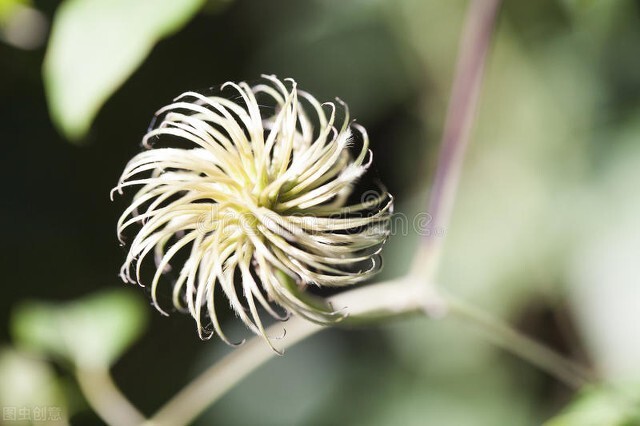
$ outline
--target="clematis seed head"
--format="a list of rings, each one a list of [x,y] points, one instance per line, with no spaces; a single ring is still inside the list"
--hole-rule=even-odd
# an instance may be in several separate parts
[[[138,187],[130,206],[125,209],[117,224],[118,235],[123,242],[125,230],[134,226],[136,230],[121,271],[122,280],[142,285],[141,272],[145,259],[153,258],[155,262],[150,287],[151,302],[162,313],[157,296],[161,282],[168,281],[173,306],[190,314],[194,318],[201,339],[216,335],[231,345],[220,324],[215,300],[222,293],[239,319],[252,331],[270,343],[262,319],[266,314],[282,320],[292,313],[321,324],[339,321],[345,315],[306,291],[308,286],[343,287],[365,280],[381,270],[380,251],[388,235],[394,199],[384,188],[353,195],[354,185],[370,166],[372,159],[366,129],[350,120],[348,108],[342,101],[322,103],[298,88],[294,80],[263,76],[257,84],[226,82],[215,95],[188,91],[158,111],[150,129],[143,139],[144,151],[136,155],[126,166],[114,191],[121,193],[128,187]]]

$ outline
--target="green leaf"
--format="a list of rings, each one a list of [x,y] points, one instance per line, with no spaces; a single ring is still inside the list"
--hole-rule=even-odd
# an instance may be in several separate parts
[[[581,392],[573,403],[561,414],[546,422],[543,426],[631,426],[640,424],[640,387],[636,384],[632,386],[617,387],[605,386],[588,388]]]
[[[55,16],[50,40],[43,67],[43,75],[49,107],[53,120],[65,136],[72,140],[77,140],[85,135],[101,106],[143,61],[159,40],[177,31],[189,21],[203,5],[204,0],[66,0],[60,6]]]
[[[146,325],[146,309],[140,299],[127,292],[121,290],[106,292],[90,296],[67,304],[56,304],[40,302],[28,302],[18,307],[14,313],[12,320],[12,331],[17,342],[31,349],[68,361],[77,366],[85,368],[104,368],[114,363],[129,346],[140,336]]]

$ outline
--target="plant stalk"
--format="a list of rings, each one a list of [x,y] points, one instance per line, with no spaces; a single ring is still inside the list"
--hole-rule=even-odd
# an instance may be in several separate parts
[[[449,104],[447,112],[435,175],[426,212],[431,216],[423,239],[414,258],[412,272],[419,276],[432,278],[435,274],[444,240],[443,233],[448,228],[460,178],[465,153],[469,144],[471,131],[477,114],[479,96],[486,62],[501,0],[472,0],[468,9],[463,29]]]
[[[106,424],[116,426],[137,426],[144,422],[145,418],[129,401],[121,392],[110,376],[108,369],[104,368],[92,369],[79,368],[76,370],[75,375],[81,390],[86,399],[89,404]]]
[[[457,318],[479,330],[486,339],[501,348],[536,366],[569,387],[577,390],[595,380],[593,374],[587,369],[556,352],[547,346],[538,342],[516,330],[508,324],[473,305],[448,295],[447,299],[450,316]]]
[[[210,367],[178,393],[159,410],[145,425],[150,426],[174,426],[188,424],[239,382],[260,366],[277,355],[264,341],[262,337],[257,335]],[[400,281],[391,281],[348,291],[331,298],[330,302],[335,309],[348,308],[349,317],[344,320],[348,324],[355,324],[382,317],[386,318],[421,312],[421,301],[415,294],[419,287]],[[286,323],[286,338],[281,341],[280,350],[283,351],[309,336],[326,328],[298,317],[292,317]],[[284,324],[279,323],[267,329],[266,335],[280,335]]]

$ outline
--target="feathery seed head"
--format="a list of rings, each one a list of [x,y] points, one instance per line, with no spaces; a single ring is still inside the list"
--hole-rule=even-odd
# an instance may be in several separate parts
[[[321,104],[311,95],[298,89],[294,80],[281,81],[274,76],[265,76],[257,85],[227,82],[222,86],[220,95],[210,96],[188,91],[158,112],[150,130],[143,138],[144,151],[135,156],[127,165],[114,192],[129,186],[141,186],[131,204],[123,213],[118,223],[118,233],[121,239],[124,230],[134,224],[140,225],[120,273],[124,281],[141,283],[142,261],[152,252],[156,264],[150,291],[153,304],[162,312],[157,299],[157,291],[162,275],[171,269],[170,262],[181,264],[171,288],[173,305],[192,314],[202,339],[215,334],[230,344],[219,323],[213,294],[221,290],[236,314],[247,327],[267,340],[260,309],[281,320],[291,312],[318,323],[331,323],[344,317],[323,301],[306,293],[305,286],[347,286],[369,278],[380,269],[379,253],[388,235],[394,199],[385,191],[365,193],[357,203],[347,204],[355,183],[371,164],[368,135],[363,127],[350,121],[348,107],[342,102]],[[336,123],[340,110],[344,117],[340,123]]]

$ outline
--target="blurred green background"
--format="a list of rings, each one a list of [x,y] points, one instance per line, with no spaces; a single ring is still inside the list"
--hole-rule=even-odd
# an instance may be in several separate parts
[[[344,99],[371,137],[377,174],[397,198],[397,209],[412,220],[424,205],[434,167],[467,0],[254,0],[169,2],[88,0],[1,1],[0,9],[0,97],[2,198],[2,294],[0,298],[0,405],[5,405],[16,381],[51,390],[41,401],[62,399],[74,425],[100,422],[85,406],[68,371],[30,354],[19,356],[8,347],[24,347],[11,315],[27,300],[63,302],[111,289],[121,289],[139,301],[149,320],[148,329],[113,366],[114,381],[149,415],[192,377],[230,349],[219,341],[199,341],[192,319],[177,313],[166,319],[152,309],[143,289],[122,284],[117,274],[126,252],[117,242],[114,225],[128,198],[108,199],[127,160],[140,150],[140,141],[155,111],[184,90],[205,89],[229,80],[256,80],[262,72],[292,78],[320,100]],[[438,282],[446,288],[483,307],[617,383],[634,383],[640,379],[640,70],[640,1],[575,0],[505,1],[489,58],[477,123],[450,229],[446,229],[446,251]],[[464,324],[418,318],[360,330],[328,330],[296,346],[239,385],[199,419],[198,424],[511,425],[538,425],[560,412],[573,396],[564,386],[524,362],[489,345]],[[408,267],[417,238],[412,228],[397,231],[384,251],[385,269],[380,279],[401,276]],[[625,417],[605,402],[612,415],[594,425],[624,424]],[[102,336],[103,329],[95,327],[93,338]]]

